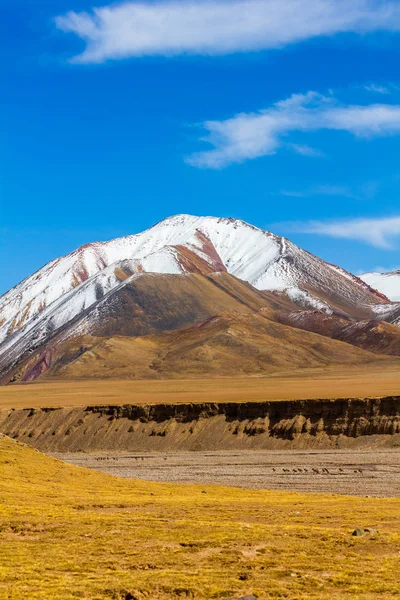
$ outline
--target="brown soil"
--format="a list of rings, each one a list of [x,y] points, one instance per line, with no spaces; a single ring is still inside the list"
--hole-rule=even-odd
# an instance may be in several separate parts
[[[304,492],[337,493],[361,496],[375,496],[400,497],[400,454],[399,450],[369,451],[350,452],[344,451],[300,451],[268,452],[262,451],[226,452],[135,453],[67,454],[55,454],[58,458],[82,467],[86,467],[121,477],[136,478],[159,482],[210,484],[217,484],[256,489],[271,489]]]
[[[0,410],[0,433],[29,444],[45,452],[148,451],[174,452],[179,451],[258,450],[357,448],[372,445],[376,447],[400,447],[400,395],[376,399],[296,400],[275,402],[207,403],[184,404],[118,405],[60,408],[43,408]]]

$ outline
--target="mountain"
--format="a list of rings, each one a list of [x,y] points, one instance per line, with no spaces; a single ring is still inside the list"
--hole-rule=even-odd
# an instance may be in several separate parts
[[[4,350],[0,358],[0,372],[20,363],[28,356],[36,356],[36,350],[45,347],[47,354],[52,354],[55,348],[68,339],[86,335],[102,337],[116,335],[139,336],[186,327],[196,322],[200,322],[221,311],[253,312],[268,306],[268,301],[264,294],[248,284],[226,273],[218,273],[213,275],[187,274],[176,275],[148,273],[140,273],[126,277],[108,292],[96,299],[91,296],[92,286],[90,281],[85,282],[76,290],[65,295],[42,312],[38,318],[33,318],[22,330],[6,339],[2,346]],[[111,276],[105,269],[107,282]]]
[[[319,311],[283,311],[278,314],[276,318],[280,323],[315,333],[351,344],[377,354],[400,356],[400,328],[393,324],[387,322],[374,320],[350,322],[333,315],[328,315]]]
[[[142,336],[126,336],[114,335],[109,337],[84,335],[73,337],[52,346],[32,357],[18,370],[21,381],[31,381],[39,375],[52,379],[127,378],[181,378],[201,376],[230,376],[263,375],[279,372],[292,372],[299,369],[343,365],[386,364],[386,357],[380,357],[345,343],[277,323],[258,312],[223,312],[190,327]]]
[[[376,305],[373,309],[373,314],[376,319],[380,321],[385,321],[400,327],[400,271],[392,271],[394,272],[382,273],[367,273],[360,276],[360,278],[372,288],[377,290],[388,297],[392,301],[391,304],[382,304]]]
[[[327,263],[283,238],[239,220],[179,215],[164,220],[142,233],[110,241],[88,244],[67,255],[51,262],[0,298],[0,374],[17,373],[19,366],[36,358],[42,366],[32,370],[41,373],[48,363],[37,356],[54,356],[56,346],[81,336],[111,337],[116,336],[142,336],[190,327],[222,312],[239,313],[263,310],[269,319],[275,310],[312,309],[348,320],[383,319],[395,308],[383,294],[371,288],[367,283],[336,266]]]
[[[396,301],[400,302],[400,270],[386,273],[373,272],[360,275],[360,278],[371,287],[378,290],[386,296],[392,301],[396,302]]]
[[[97,242],[83,246],[70,254],[51,262],[0,298],[0,342],[15,331],[20,329],[65,295],[79,289],[85,282],[85,298],[80,300],[86,308],[100,297],[119,284],[121,280],[134,273],[147,272],[177,274],[187,272],[207,273],[225,271],[261,290],[284,291],[297,302],[346,313],[365,312],[371,304],[387,303],[387,299],[358,278],[335,266],[327,263],[294,245],[288,240],[252,226],[240,220],[179,215],[164,220],[142,233],[106,242]]]

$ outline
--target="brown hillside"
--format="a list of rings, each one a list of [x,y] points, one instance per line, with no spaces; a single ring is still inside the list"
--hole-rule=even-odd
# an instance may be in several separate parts
[[[225,273],[208,276],[197,274],[176,275],[144,274],[127,281],[93,305],[77,318],[48,336],[43,343],[38,345],[36,340],[40,333],[33,330],[30,334],[32,343],[24,352],[17,343],[3,359],[1,381],[5,383],[21,379],[29,381],[37,378],[54,363],[54,356],[61,357],[64,350],[76,346],[72,340],[83,335],[105,338],[117,335],[128,336],[141,336],[184,328],[203,321],[220,312],[227,311],[250,313],[263,308],[268,315],[273,314],[268,297],[254,288],[249,284]],[[84,350],[88,344],[82,342]],[[79,345],[76,352],[81,353]]]
[[[397,354],[397,341],[400,337],[400,330],[390,325],[377,324],[374,331],[363,332],[357,324],[349,328],[350,321],[315,311],[293,311],[293,306],[285,296],[258,291],[249,284],[226,273],[205,276],[200,274],[172,275],[144,274],[124,282],[120,287],[97,302],[95,306],[51,336],[42,344],[18,357],[16,365],[2,376],[3,383],[32,381],[41,377],[72,378],[159,378],[240,376],[265,374],[339,365],[357,365],[386,360],[366,351],[370,348],[377,353]],[[391,334],[391,343],[385,340]]]
[[[79,328],[81,324],[86,323],[86,330],[93,335],[110,336],[114,335],[137,336],[183,328],[202,321],[222,311],[235,311],[247,313],[270,307],[268,298],[249,284],[224,273],[207,276],[197,274],[175,275],[144,274],[134,279],[116,291],[108,295],[86,313],[83,317],[67,327],[67,331],[73,331]]]
[[[336,336],[339,339],[378,354],[383,354],[400,356],[400,327],[385,322],[369,321],[351,324],[344,328],[340,334]]]
[[[180,330],[138,337],[117,336],[97,338],[92,336],[72,339],[51,350],[51,357],[48,361],[48,366],[43,372],[44,377],[67,379],[86,378],[167,378],[213,376],[226,376],[235,377],[265,374],[283,371],[288,372],[331,365],[361,365],[379,361],[384,365],[386,358],[377,356],[348,344],[273,322],[258,314],[242,314],[237,313],[224,313],[206,320],[200,324]],[[36,377],[38,361],[36,356],[22,371],[22,379],[26,381]]]
[[[333,316],[327,315],[319,311],[293,311],[291,312],[280,312],[277,316],[277,320],[281,323],[304,330],[316,333],[351,344],[377,354],[382,354],[400,356],[400,328],[392,324],[381,321],[366,321],[352,322]]]

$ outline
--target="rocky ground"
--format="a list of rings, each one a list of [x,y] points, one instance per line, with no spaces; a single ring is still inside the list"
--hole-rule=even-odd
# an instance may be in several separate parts
[[[246,488],[346,494],[361,496],[390,497],[400,497],[400,450],[334,451],[319,451],[283,451],[199,452],[139,453],[75,453],[54,455],[70,463],[126,478],[136,478],[159,482],[218,484]]]

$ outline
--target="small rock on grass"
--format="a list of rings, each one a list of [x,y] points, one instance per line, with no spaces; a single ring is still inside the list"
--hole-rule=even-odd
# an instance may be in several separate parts
[[[353,531],[352,536],[362,536],[364,535],[364,531],[362,529],[358,528],[357,528]]]
[[[365,527],[364,532],[373,535],[379,535],[379,531],[377,529],[371,528],[366,528]]]
[[[358,528],[353,531],[352,536],[363,536],[367,534],[374,535],[378,535],[379,533],[379,531],[375,529],[371,528],[366,528],[362,529]]]

